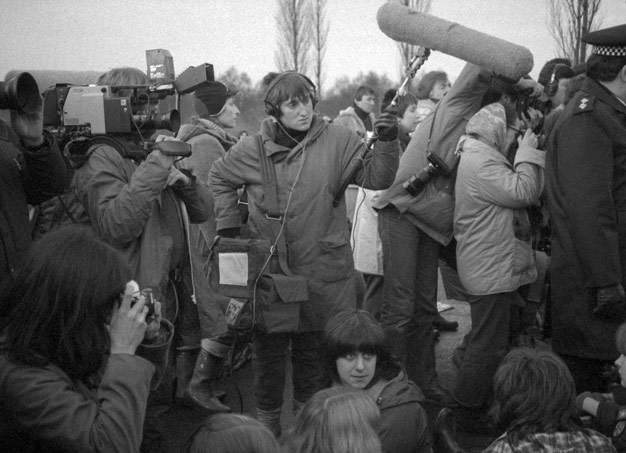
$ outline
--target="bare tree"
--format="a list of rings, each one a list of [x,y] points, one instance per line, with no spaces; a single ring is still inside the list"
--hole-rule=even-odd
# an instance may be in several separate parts
[[[280,71],[293,70],[306,74],[308,67],[308,58],[311,45],[311,25],[309,7],[310,2],[306,0],[277,0],[278,10],[275,16],[278,32],[278,49],[276,55],[276,61]]]
[[[397,46],[401,56],[401,67],[399,72],[401,80],[405,78],[404,70],[409,63],[416,52],[418,46],[402,42],[396,42]],[[417,11],[424,13],[429,13],[431,6],[431,0],[389,0],[403,5]],[[411,88],[408,85],[407,88]]]
[[[322,95],[323,62],[326,51],[327,36],[329,29],[329,24],[327,20],[325,12],[327,0],[313,0],[311,6],[311,10],[312,50],[314,58],[313,63],[313,70],[317,88],[318,95],[321,99]]]
[[[602,0],[550,0],[548,7],[548,24],[550,32],[556,42],[563,57],[569,58],[575,66],[586,61],[586,45],[580,41],[582,36],[587,33],[596,29],[601,25],[602,19],[598,14]]]

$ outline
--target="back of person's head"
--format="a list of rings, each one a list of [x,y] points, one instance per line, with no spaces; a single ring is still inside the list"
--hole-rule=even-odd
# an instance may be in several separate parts
[[[370,87],[365,85],[360,85],[356,90],[354,95],[354,99],[357,101],[361,101],[364,96],[376,96],[376,94],[374,90]]]
[[[264,78],[263,83],[265,84],[267,78],[267,88],[265,94],[265,101],[266,111],[268,114],[278,118],[281,114],[280,109],[281,104],[291,99],[305,103],[310,100],[314,108],[317,101],[316,94],[316,87],[310,79],[302,74],[294,71],[287,71],[279,74],[271,73]]]
[[[374,400],[365,392],[342,386],[321,390],[311,397],[300,410],[293,426],[282,442],[285,452],[294,453],[375,453],[381,451],[381,444],[377,434],[380,421],[380,412]]]
[[[147,85],[149,82],[147,75],[142,71],[136,68],[130,67],[117,67],[119,68],[114,68],[102,74],[97,81],[97,85],[121,86],[140,85]],[[131,92],[130,90],[121,90],[117,93],[120,97],[129,96]]]
[[[229,89],[226,85],[220,82],[210,82],[210,83],[194,91],[193,96],[193,101],[194,109],[199,116],[209,118],[218,116],[224,111],[227,101],[231,98],[235,96],[237,92]]]
[[[400,369],[395,359],[392,355],[388,337],[385,331],[369,312],[362,310],[345,310],[337,313],[330,318],[325,325],[322,338],[322,357],[323,367],[330,382],[340,382],[337,370],[336,360],[341,357],[358,352],[376,355],[376,373],[372,381],[373,385],[380,377],[390,379],[396,376]]]
[[[405,112],[409,107],[413,105],[417,105],[418,101],[417,97],[413,93],[407,92],[402,96],[398,96],[396,103],[397,117],[402,118]],[[396,89],[388,89],[384,94],[380,109],[382,114],[387,109],[393,100],[396,95],[397,91]]]
[[[417,91],[417,99],[429,99],[432,90],[436,83],[440,82],[444,82],[448,80],[447,72],[442,71],[430,71],[422,76],[418,84]]]
[[[257,420],[246,415],[227,413],[217,413],[209,416],[203,421],[184,446],[181,453],[278,453],[281,448],[271,432]]]
[[[131,277],[130,268],[123,256],[111,246],[96,237],[90,228],[71,225],[48,233],[35,243],[27,255],[5,300],[1,301],[0,314],[6,317],[3,324],[6,334],[5,346],[11,360],[34,366],[43,366],[49,363],[56,365],[73,378],[86,378],[97,372],[110,346],[110,341],[107,327],[113,307],[118,303],[127,283]]]
[[[586,76],[598,82],[610,82],[616,79],[621,70],[626,64],[626,56],[613,56],[593,54],[588,58],[586,65]]]
[[[537,82],[544,86],[546,86],[551,81],[553,73],[556,81],[557,81],[563,78],[567,79],[572,78],[575,74],[572,68],[571,61],[567,58],[554,58],[545,63],[540,72],[538,77]]]
[[[514,442],[534,433],[546,433],[558,431],[570,431],[576,429],[573,420],[576,412],[575,403],[576,393],[572,375],[563,361],[552,351],[527,348],[517,348],[509,352],[495,374],[494,381],[494,405],[491,411],[497,425],[501,430],[505,430]]]

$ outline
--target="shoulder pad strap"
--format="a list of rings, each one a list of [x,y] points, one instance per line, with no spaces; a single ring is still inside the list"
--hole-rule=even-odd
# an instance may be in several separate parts
[[[593,108],[595,100],[595,96],[590,95],[586,94],[572,102],[575,102],[574,109],[573,113],[576,114],[589,111],[593,111]]]

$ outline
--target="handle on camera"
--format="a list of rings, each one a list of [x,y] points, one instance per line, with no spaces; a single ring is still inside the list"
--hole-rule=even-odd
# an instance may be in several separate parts
[[[184,142],[172,140],[165,140],[158,142],[144,142],[144,150],[151,151],[157,149],[163,154],[168,156],[187,157],[192,154],[192,148],[190,144]]]

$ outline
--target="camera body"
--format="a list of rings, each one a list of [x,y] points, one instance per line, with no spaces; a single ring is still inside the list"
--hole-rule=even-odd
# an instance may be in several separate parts
[[[532,89],[517,92],[516,105],[516,110],[518,114],[527,113],[529,106],[541,112],[544,116],[549,113],[552,107],[552,103],[549,97],[545,93],[537,97],[532,97]]]
[[[434,177],[447,175],[451,175],[451,170],[440,157],[432,153],[427,154],[428,165],[403,183],[403,187],[411,196],[416,197],[423,191],[427,183]]]
[[[170,96],[176,96],[176,106],[178,106],[178,96],[192,92],[204,85],[215,81],[213,66],[207,63],[187,69],[174,79],[173,62],[168,51],[161,49],[146,51],[150,84],[121,86],[103,85],[83,85],[57,84],[46,91],[44,95],[44,127],[56,136],[62,146],[77,138],[90,138],[100,136],[129,136],[138,135],[143,141],[143,133],[163,129],[176,133],[180,125],[180,114],[177,108],[163,112],[166,103],[159,103],[163,100],[169,101]]]

